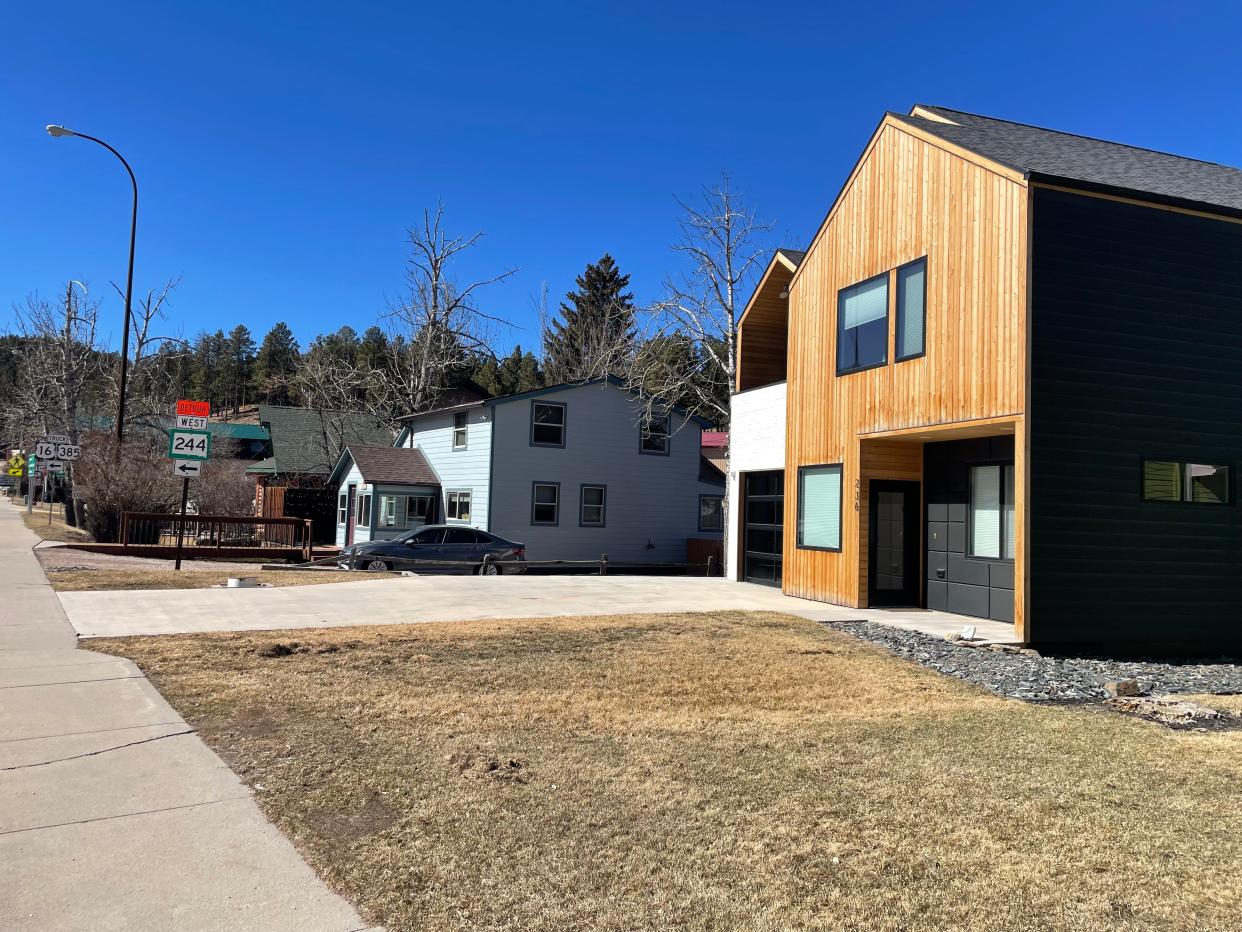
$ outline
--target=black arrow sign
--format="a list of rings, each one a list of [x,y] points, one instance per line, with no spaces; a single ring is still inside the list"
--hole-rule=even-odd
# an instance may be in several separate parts
[[[176,468],[180,472],[184,474],[188,472],[193,472],[197,474],[199,467],[195,464],[179,463]]]

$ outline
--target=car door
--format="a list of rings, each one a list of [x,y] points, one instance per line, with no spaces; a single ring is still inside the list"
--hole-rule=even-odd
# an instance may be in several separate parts
[[[420,531],[408,538],[403,545],[404,553],[399,559],[403,565],[401,568],[420,573],[440,572],[442,568],[435,565],[419,562],[423,561],[443,559],[441,552],[441,543],[444,533],[444,528],[431,528]]]
[[[445,532],[444,540],[441,546],[441,559],[454,561],[463,565],[443,567],[446,572],[465,573],[473,572],[474,566],[482,560],[479,548],[478,536],[472,528],[449,527]]]

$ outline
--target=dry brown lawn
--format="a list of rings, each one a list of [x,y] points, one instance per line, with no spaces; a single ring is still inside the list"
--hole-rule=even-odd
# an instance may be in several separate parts
[[[1242,732],[1177,732],[1094,707],[1052,708],[1002,700],[811,622],[772,614],[725,613],[511,621],[91,641],[91,648],[130,656],[256,791],[258,801],[329,883],[352,899],[367,919],[394,930],[822,930],[1237,929],[1242,921]]]
[[[336,571],[231,570],[188,568],[177,571],[170,567],[147,569],[115,568],[47,569],[46,575],[55,591],[143,590],[208,588],[225,584],[230,576],[254,576],[260,583],[276,587],[355,582],[390,577],[397,578],[400,574],[389,574]]]
[[[65,523],[63,505],[57,504],[53,506],[50,523],[47,503],[40,506],[37,502],[32,513],[22,515],[22,520],[26,526],[43,540],[72,543],[91,541],[91,537],[86,531],[71,527]],[[23,503],[20,507],[24,510],[25,507]]]

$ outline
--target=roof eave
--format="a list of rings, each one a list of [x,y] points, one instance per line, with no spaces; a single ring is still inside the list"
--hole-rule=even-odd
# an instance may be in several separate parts
[[[1209,214],[1242,221],[1242,210],[1209,202],[1198,201],[1133,189],[1036,172],[1027,172],[1028,182],[1038,185],[1071,189],[1125,200],[1149,203],[1155,206],[1170,207],[1199,214]]]

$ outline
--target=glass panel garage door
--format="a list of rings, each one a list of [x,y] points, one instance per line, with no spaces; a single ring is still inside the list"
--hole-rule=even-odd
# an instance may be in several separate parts
[[[776,586],[781,586],[782,574],[784,494],[784,470],[744,473],[743,552],[743,576],[746,581]]]

